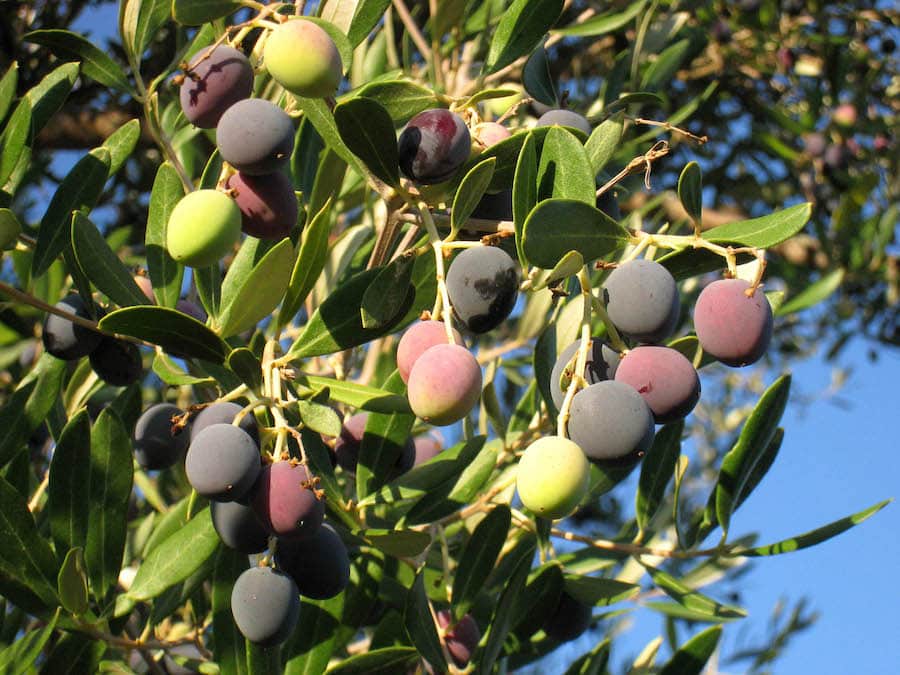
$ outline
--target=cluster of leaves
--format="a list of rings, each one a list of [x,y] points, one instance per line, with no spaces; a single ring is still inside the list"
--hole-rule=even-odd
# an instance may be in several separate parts
[[[0,664],[37,664],[46,672],[94,672],[101,662],[121,669],[132,652],[160,669],[176,660],[222,672],[322,672],[349,673],[398,672],[424,658],[440,669],[447,666],[431,607],[449,604],[455,618],[472,612],[484,635],[473,662],[480,673],[530,664],[559,646],[533,623],[554,606],[562,591],[597,608],[632,601],[594,617],[596,635],[606,634],[637,601],[678,625],[715,624],[678,645],[662,672],[697,672],[716,648],[723,624],[745,613],[698,590],[756,558],[813,546],[873,515],[884,503],[794,538],[766,545],[728,536],[731,517],[765,475],[781,448],[790,377],[780,377],[767,388],[718,463],[712,487],[693,480],[681,442],[690,435],[681,423],[663,427],[640,469],[634,512],[601,547],[590,535],[557,556],[548,542],[565,534],[542,521],[523,521],[509,507],[515,453],[553,420],[548,378],[558,350],[575,339],[582,305],[565,297],[566,280],[586,262],[616,260],[631,233],[595,207],[596,176],[615,173],[676,124],[713,138],[702,150],[672,135],[674,152],[701,156],[716,206],[733,199],[751,214],[703,231],[708,242],[783,251],[772,267],[796,292],[769,295],[785,317],[829,298],[842,279],[878,280],[882,291],[863,307],[890,322],[887,285],[895,211],[886,188],[855,163],[833,185],[816,182],[812,201],[763,216],[796,193],[794,165],[821,169],[792,144],[820,124],[821,111],[844,95],[843,50],[829,49],[819,79],[832,83],[831,100],[797,120],[798,103],[772,88],[747,87],[746,71],[726,65],[736,59],[763,75],[771,22],[788,21],[787,32],[812,29],[762,11],[755,31],[743,15],[725,17],[731,31],[754,36],[725,44],[710,40],[713,17],[690,17],[639,1],[597,15],[582,3],[551,0],[440,2],[433,17],[421,6],[415,31],[379,0],[329,0],[317,8],[339,45],[351,84],[332,111],[324,101],[297,99],[301,119],[290,167],[304,207],[292,236],[277,243],[247,237],[222,274],[218,266],[193,271],[191,285],[210,317],[206,325],[175,310],[186,272],[165,253],[165,224],[189,177],[200,176],[195,187],[215,187],[223,166],[206,135],[186,123],[166,82],[181,63],[252,12],[235,0],[122,0],[116,48],[111,53],[64,27],[84,4],[49,3],[40,23],[13,47],[23,58],[0,79],[0,218],[23,226],[22,245],[6,257],[3,287],[32,299],[3,310],[3,365],[10,373],[0,443],[0,587],[5,613]],[[548,269],[513,319],[478,345],[491,358],[480,410],[460,441],[431,462],[388,482],[394,452],[417,427],[395,368],[391,337],[432,306],[437,288],[431,255],[388,257],[383,209],[399,210],[385,187],[400,187],[395,130],[421,109],[501,96],[503,83],[517,79],[543,104],[557,104],[563,92],[596,123],[590,138],[558,128],[522,131],[472,159],[450,187],[445,231],[470,233],[469,216],[486,190],[513,189],[514,252],[523,265]],[[242,386],[261,393],[263,346],[275,338],[303,369],[291,384],[307,457],[326,494],[330,517],[355,550],[350,588],[330,601],[303,600],[299,627],[279,655],[246,645],[230,620],[230,588],[247,561],[219,544],[206,506],[193,499],[180,469],[152,476],[133,468],[129,434],[141,409],[175,386],[187,400],[210,400]],[[150,343],[147,391],[104,387],[84,361],[73,369],[45,354],[34,362],[29,340],[42,314],[33,307],[56,302],[70,284],[87,296],[102,294],[111,306],[99,328]],[[654,167],[655,180],[680,187],[674,200],[651,196],[629,178],[619,183],[630,224],[670,222],[670,235],[715,219],[699,207],[704,193],[696,164],[679,174],[675,162]],[[35,218],[32,187],[64,120],[89,101],[118,122],[70,167]],[[333,469],[318,433],[337,435],[334,404],[371,412],[355,480]],[[679,281],[723,268],[720,257],[688,246],[659,258]],[[636,467],[593,467],[586,512],[599,506]],[[784,248],[811,218],[825,262],[797,264]],[[456,72],[453,92],[440,65],[466,46],[485,64],[478,72]],[[609,655],[610,641],[599,641],[569,672],[602,672]],[[743,167],[774,152],[786,170],[762,182]],[[151,307],[131,276],[134,265],[147,268],[159,304]],[[650,566],[643,557],[673,539],[669,565]],[[749,115],[747,140],[735,141],[730,128],[739,114]],[[862,143],[860,157],[884,168],[889,160]],[[687,335],[673,344],[693,358],[697,339]],[[419,52],[416,30],[432,37],[433,49]],[[704,552],[698,547],[718,529],[722,542]],[[652,667],[658,644],[640,656],[640,666]],[[657,118],[664,126],[643,128],[637,118]],[[830,20],[829,10],[815,8],[815,21]],[[108,219],[100,208],[113,204],[118,214]],[[882,124],[867,114],[873,137]],[[363,635],[369,652],[354,655]],[[799,618],[780,637],[803,628]]]

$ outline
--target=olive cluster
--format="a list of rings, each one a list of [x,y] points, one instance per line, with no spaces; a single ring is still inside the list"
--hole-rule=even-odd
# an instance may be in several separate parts
[[[252,98],[255,70],[242,52],[228,45],[218,44],[199,52],[186,68],[180,88],[181,107],[188,120],[197,127],[214,130],[219,156],[235,170],[224,182],[224,190],[204,189],[193,191],[180,200],[171,214],[166,233],[168,251],[174,259],[196,269],[213,265],[230,251],[242,232],[263,239],[281,239],[288,235],[298,219],[298,200],[286,166],[294,147],[295,128],[291,118],[280,106],[261,98]],[[342,76],[342,63],[335,43],[322,27],[306,19],[286,20],[266,35],[263,57],[265,67],[273,79],[294,95],[307,97],[327,97],[335,94]]]
[[[570,401],[565,428],[567,437],[555,436],[538,439],[527,448],[519,463],[517,486],[522,503],[537,514],[551,519],[568,516],[587,495],[590,462],[632,462],[648,451],[655,437],[655,425],[681,420],[691,412],[700,398],[700,380],[694,364],[681,352],[662,343],[671,337],[679,321],[681,304],[676,281],[660,263],[640,258],[619,265],[611,272],[601,290],[601,300],[616,336],[635,346],[619,351],[599,337],[589,342],[584,371],[574,377],[580,341],[565,347],[551,372],[550,391],[556,408],[565,408],[566,394],[574,378],[582,386]],[[759,288],[741,279],[722,279],[707,285],[699,295],[694,310],[694,328],[703,351],[727,366],[738,367],[752,364],[762,357],[771,339],[773,324],[772,308]]]
[[[115,386],[126,386],[138,381],[143,373],[142,359],[139,348],[135,343],[102,334],[56,314],[48,314],[42,329],[42,342],[45,350],[56,358],[71,361],[87,356],[94,371],[103,381]],[[88,320],[93,319],[84,300],[78,293],[71,293],[54,306],[63,312]]]
[[[321,600],[339,594],[349,582],[349,554],[337,531],[324,522],[325,509],[314,478],[305,465],[289,459],[265,464],[261,459],[258,428],[255,418],[234,402],[218,402],[204,408],[192,419],[172,403],[159,403],[146,410],[135,425],[134,444],[136,460],[146,470],[164,469],[183,459],[188,481],[197,494],[210,500],[212,523],[224,545],[246,554],[258,554],[272,548],[275,567],[253,567],[240,575],[232,592],[232,611],[237,626],[248,639],[265,646],[282,642],[291,632],[299,616],[299,595]]]

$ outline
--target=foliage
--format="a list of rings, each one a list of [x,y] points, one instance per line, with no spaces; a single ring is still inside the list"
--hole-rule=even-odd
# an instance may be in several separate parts
[[[106,1],[8,2],[0,86],[0,235],[8,233],[0,289],[10,300],[0,314],[0,421],[0,603],[0,665],[47,672],[167,672],[179,665],[203,673],[395,673],[410,670],[501,672],[536,662],[560,646],[559,634],[539,621],[568,599],[593,610],[588,631],[595,643],[567,672],[605,672],[611,642],[636,604],[656,611],[668,626],[670,657],[656,656],[662,639],[650,644],[633,664],[636,672],[699,672],[745,611],[704,587],[742,573],[749,561],[817,545],[864,521],[887,502],[772,544],[730,531],[733,514],[762,481],[789,432],[779,426],[790,392],[789,361],[807,356],[824,339],[833,358],[856,332],[888,348],[898,345],[897,186],[884,179],[897,174],[897,98],[888,13],[864,3],[779,2],[709,3],[689,13],[668,2],[587,3],[538,0],[253,2],[249,0],[120,0],[117,27],[98,40],[71,27]],[[298,624],[282,646],[264,648],[245,640],[232,621],[231,588],[252,562],[218,540],[211,508],[191,488],[181,464],[156,472],[133,463],[130,448],[140,411],[165,400],[187,411],[182,426],[215,400],[237,401],[256,424],[264,455],[305,462],[328,519],[350,552],[349,584],[332,598],[315,598],[302,588]],[[680,318],[670,344],[704,373],[703,416],[660,426],[644,457],[592,463],[586,495],[573,517],[553,523],[524,510],[514,488],[518,458],[536,438],[564,433],[592,336],[626,347],[606,313],[601,287],[611,266],[642,254],[655,259],[681,284]],[[285,165],[299,199],[299,216],[276,241],[246,236],[218,264],[188,270],[166,251],[168,217],[187,192],[221,188],[232,171],[216,151],[215,132],[193,127],[181,111],[177,87],[187,62],[203,48],[224,39],[247,54],[256,69],[255,93],[288,111],[296,132]],[[399,471],[407,441],[432,431],[410,406],[397,355],[398,335],[424,313],[453,324],[445,271],[458,250],[499,245],[519,267],[519,305],[497,329],[465,337],[484,372],[479,402],[442,439],[447,448],[427,462]],[[689,312],[704,282],[724,273],[764,286],[777,318],[774,337],[756,381],[727,374],[698,346]],[[287,94],[260,63],[263,39],[282,15],[303,12],[330,35],[343,62],[344,82],[333,98],[314,99]],[[480,121],[502,121],[513,135],[488,147],[475,136],[471,153],[443,184],[418,186],[400,176],[397,135],[415,114],[450,107],[473,130]],[[111,386],[83,359],[67,363],[42,352],[39,330],[48,311],[72,289],[93,300],[82,326],[140,346],[144,373],[130,386]],[[731,655],[761,669],[813,619],[800,603],[785,622],[778,611],[771,641]],[[471,614],[481,631],[467,666],[449,648],[457,636],[436,619],[447,608],[455,622]],[[368,412],[352,474],[336,452],[342,417]],[[593,130],[533,126],[542,110],[563,105],[586,116]],[[550,395],[556,356],[578,338],[585,338],[568,372],[560,411]],[[501,217],[479,209],[504,190],[511,205]]]

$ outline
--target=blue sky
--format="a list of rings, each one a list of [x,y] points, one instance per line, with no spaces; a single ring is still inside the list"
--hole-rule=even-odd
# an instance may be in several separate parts
[[[845,409],[823,399],[804,406],[790,404],[783,422],[787,434],[778,459],[767,477],[732,520],[732,533],[760,532],[759,543],[774,542],[860,510],[884,498],[900,496],[900,445],[894,425],[900,408],[896,382],[900,382],[900,351],[879,350],[880,360],[873,364],[866,359],[867,344],[857,339],[842,356],[841,365],[852,367],[852,375],[839,394],[850,406]],[[900,506],[892,504],[869,520],[837,538],[812,549],[758,561],[740,583],[741,603],[750,613],[749,619],[725,626],[725,649],[763,642],[772,609],[781,598],[793,602],[805,596],[820,618],[812,629],[795,637],[773,669],[773,673],[830,675],[900,672],[894,645],[900,629],[897,613],[900,596],[892,574],[900,557]],[[652,638],[661,633],[663,625],[654,613],[636,612],[634,630],[617,640],[611,663],[616,673]],[[831,364],[815,358],[794,365],[793,396],[826,391],[831,381]],[[82,18],[74,27],[105,36],[115,30],[116,8],[108,6]],[[554,667],[569,661],[591,648],[598,636],[585,636],[555,652]],[[720,673],[740,673],[743,665],[719,664]]]

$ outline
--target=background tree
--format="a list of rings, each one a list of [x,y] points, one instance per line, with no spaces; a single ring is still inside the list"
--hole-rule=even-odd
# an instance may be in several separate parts
[[[684,672],[687,653],[713,653],[719,628],[698,632],[694,624],[738,618],[742,610],[704,595],[702,586],[742,568],[736,552],[753,553],[751,538],[705,539],[723,522],[723,493],[738,506],[775,460],[783,431],[777,428],[790,382],[775,375],[826,341],[835,359],[852,335],[864,334],[877,351],[897,345],[896,174],[896,11],[868,3],[616,3],[601,12],[591,3],[542,1],[346,2],[284,4],[325,19],[341,50],[346,79],[336,102],[287,95],[259,68],[254,92],[290,111],[298,128],[290,169],[302,210],[287,247],[249,239],[224,265],[195,270],[184,290],[210,314],[209,331],[168,314],[147,314],[122,272],[149,269],[161,306],[174,306],[182,290],[171,278],[160,291],[159,230],[182,188],[213,188],[222,174],[213,133],[196,128],[182,114],[173,77],[198,50],[225,35],[257,63],[261,5],[222,1],[197,9],[189,2],[170,2],[121,2],[119,30],[105,31],[96,45],[62,30],[104,2],[5,3],[2,39],[0,217],[15,250],[5,256],[2,288],[13,301],[2,310],[5,421],[2,445],[5,539],[19,542],[1,555],[0,592],[10,607],[3,625],[3,663],[76,664],[91,672],[102,661],[165,673],[187,659],[188,668],[235,672],[271,668],[280,657],[290,672],[323,669],[329,658],[344,659],[346,672],[395,672],[427,660],[518,668],[550,652],[569,635],[528,624],[529,615],[549,612],[567,597],[574,617],[588,605],[637,600],[669,617],[670,672]],[[598,187],[611,186],[602,207],[632,231],[680,236],[761,216],[779,235],[750,245],[767,249],[765,287],[778,315],[773,345],[753,378],[712,370],[695,415],[662,428],[641,469],[638,515],[630,516],[632,495],[615,488],[636,465],[593,465],[589,495],[573,518],[556,527],[517,509],[509,468],[530,440],[557,427],[547,392],[550,366],[582,322],[580,291],[603,282],[603,269],[577,275],[563,264],[551,294],[536,275],[512,319],[470,344],[486,370],[479,410],[443,439],[457,459],[436,470],[395,477],[372,441],[363,441],[356,476],[331,466],[311,430],[335,437],[338,412],[370,411],[366,433],[396,455],[413,425],[395,370],[396,332],[435,303],[435,259],[421,254],[411,268],[399,254],[462,222],[461,240],[517,231],[520,255],[524,215],[459,218],[486,190],[512,187],[525,135],[472,158],[447,188],[416,190],[391,190],[397,167],[379,166],[395,139],[376,123],[384,111],[391,133],[423,109],[452,105],[517,131],[530,128],[543,107],[565,106],[590,118],[594,131],[588,146]],[[350,586],[331,600],[302,593],[299,627],[280,651],[245,646],[228,610],[230,590],[245,561],[222,544],[180,467],[150,474],[140,455],[132,477],[128,438],[142,409],[164,400],[182,409],[228,396],[247,404],[248,390],[272,399],[272,364],[294,377],[290,424],[300,428],[311,472],[322,481],[331,521],[352,550]],[[160,347],[140,352],[152,374],[124,389],[104,383],[96,358],[69,367],[35,347],[48,308],[74,287],[104,308],[136,306],[107,320],[108,331]],[[696,252],[667,263],[683,282],[679,336],[691,333],[690,311],[707,277],[725,264]],[[751,669],[763,669],[811,618],[801,604],[767,644],[740,655]],[[595,611],[596,648],[572,668],[602,672],[618,616]],[[761,556],[815,543],[857,522],[858,518],[756,553]],[[473,648],[462,624],[443,630],[469,611],[485,638],[465,659],[454,648]],[[541,196],[570,195],[578,189],[542,168]],[[584,262],[618,260],[622,249],[594,254],[579,243]],[[91,511],[62,506],[87,485]],[[494,91],[525,83],[530,103]],[[678,456],[682,439],[697,446],[689,464]],[[280,422],[259,409],[258,424],[278,429]],[[693,359],[697,344],[687,337],[678,346]],[[675,550],[674,501],[683,517]],[[128,526],[107,528],[128,506]],[[368,301],[359,297],[360,277],[372,285]],[[276,433],[277,442],[300,452],[292,437]],[[537,224],[531,252],[546,248]],[[651,668],[659,643],[640,656]],[[380,277],[357,276],[374,267],[391,272]],[[435,476],[458,490],[441,494]],[[304,284],[305,268],[325,268]],[[86,308],[85,328],[101,317]],[[595,313],[593,335],[605,330]]]

